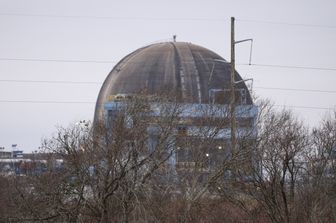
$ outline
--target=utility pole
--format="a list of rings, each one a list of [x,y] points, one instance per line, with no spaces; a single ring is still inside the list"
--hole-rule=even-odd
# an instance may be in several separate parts
[[[233,156],[236,152],[236,124],[235,105],[235,33],[234,26],[235,18],[231,16],[231,80],[230,84],[231,92],[230,109],[231,129],[231,153]]]

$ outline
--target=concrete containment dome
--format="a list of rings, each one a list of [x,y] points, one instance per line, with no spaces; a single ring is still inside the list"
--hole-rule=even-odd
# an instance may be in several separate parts
[[[183,42],[164,42],[143,47],[131,53],[122,59],[112,70],[105,80],[99,94],[96,106],[95,116],[95,120],[100,119],[104,109],[104,105],[108,100],[111,95],[124,94],[135,94],[143,92],[150,95],[159,93],[168,89],[176,94],[181,101],[187,103],[215,103],[226,104],[230,102],[226,99],[221,101],[214,100],[214,95],[219,92],[224,92],[225,95],[229,95],[230,89],[231,73],[230,64],[223,62],[225,60],[217,54],[203,47],[194,44]],[[234,86],[243,93],[242,104],[252,104],[252,100],[248,90],[243,81]],[[235,73],[235,82],[242,80],[239,74]]]

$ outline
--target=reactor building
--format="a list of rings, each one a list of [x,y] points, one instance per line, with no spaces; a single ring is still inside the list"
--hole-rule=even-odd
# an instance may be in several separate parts
[[[135,95],[144,93],[149,96],[159,94],[163,92],[173,92],[177,100],[186,112],[181,113],[180,121],[176,128],[176,137],[183,135],[184,142],[189,138],[194,141],[186,146],[178,145],[180,141],[176,140],[174,154],[168,161],[178,169],[195,167],[195,161],[191,153],[193,145],[197,146],[197,137],[201,138],[199,129],[209,129],[221,120],[229,120],[228,113],[231,96],[231,67],[229,63],[216,53],[203,47],[191,43],[174,41],[154,44],[143,47],[129,54],[116,64],[103,83],[97,100],[94,121],[104,122],[108,126],[123,102]],[[237,137],[255,137],[256,133],[254,129],[257,113],[257,108],[253,103],[249,90],[239,74],[235,71],[235,115],[237,123]],[[227,121],[206,148],[202,152],[206,161],[204,171],[217,163],[221,162],[223,156],[227,156],[230,149],[230,121]],[[211,108],[223,111],[223,112],[212,112],[212,122],[202,122],[204,111]]]

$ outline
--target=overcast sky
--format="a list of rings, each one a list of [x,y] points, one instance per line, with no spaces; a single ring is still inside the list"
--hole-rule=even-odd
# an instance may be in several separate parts
[[[230,16],[236,16],[236,39],[254,38],[252,63],[257,65],[247,66],[249,57],[249,45],[245,43],[237,46],[236,53],[237,69],[243,78],[254,78],[254,93],[260,97],[272,99],[277,106],[296,106],[293,111],[310,126],[316,125],[323,116],[335,108],[336,84],[336,5],[334,0],[284,0],[280,1],[264,0],[243,1],[209,0],[172,0],[168,1],[152,0],[117,1],[81,0],[0,0],[0,145],[10,149],[11,143],[28,152],[38,148],[43,137],[50,137],[56,130],[56,126],[66,126],[81,119],[92,120],[95,102],[102,82],[116,63],[129,53],[147,44],[168,40],[176,33],[178,41],[192,42],[214,51],[228,60],[230,59]],[[302,68],[281,68],[268,65],[293,66]],[[57,83],[53,81],[63,81],[68,83]],[[72,82],[91,82],[89,83],[70,83]],[[302,69],[308,67],[317,69]]]

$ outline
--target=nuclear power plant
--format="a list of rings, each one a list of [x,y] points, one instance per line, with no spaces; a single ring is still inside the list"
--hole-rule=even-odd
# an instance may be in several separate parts
[[[95,122],[101,122],[113,129],[113,121],[117,116],[118,112],[126,101],[137,95],[146,95],[150,97],[166,92],[173,93],[176,101],[183,110],[179,116],[179,121],[176,127],[176,141],[169,163],[177,169],[191,168],[195,166],[195,161],[193,147],[197,147],[198,141],[203,139],[216,132],[208,146],[202,146],[202,151],[196,151],[202,153],[206,164],[204,169],[210,170],[212,166],[216,165],[229,156],[232,151],[230,117],[230,110],[233,105],[237,138],[246,137],[255,137],[257,131],[253,128],[256,120],[257,108],[253,103],[249,90],[239,74],[235,71],[234,84],[234,103],[232,103],[232,87],[230,63],[214,52],[203,47],[190,43],[173,41],[154,44],[140,48],[126,56],[114,67],[105,80],[98,96],[95,112]],[[152,111],[151,116],[158,116],[160,107],[153,102],[149,106]],[[147,130],[151,141],[149,144],[155,143],[155,132]],[[194,141],[187,145],[179,142],[182,135],[183,141]],[[209,131],[208,135],[204,135],[204,128]],[[218,123],[225,123],[218,128]],[[209,113],[212,121],[203,121],[210,118]],[[148,126],[153,125],[148,122]]]

